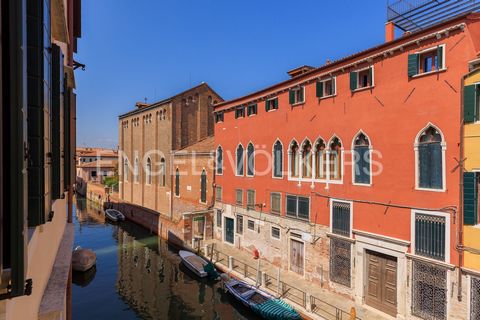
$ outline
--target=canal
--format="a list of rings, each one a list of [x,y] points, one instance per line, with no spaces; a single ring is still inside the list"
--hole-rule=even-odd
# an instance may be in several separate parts
[[[93,249],[97,255],[97,266],[86,273],[73,273],[73,320],[111,319],[119,320],[126,319],[258,319],[252,313],[234,300],[228,293],[224,293],[219,282],[198,280],[181,262],[176,250],[165,242],[141,227],[128,221],[117,224],[112,224],[105,220],[103,210],[84,200],[77,200],[74,208],[75,246]]]

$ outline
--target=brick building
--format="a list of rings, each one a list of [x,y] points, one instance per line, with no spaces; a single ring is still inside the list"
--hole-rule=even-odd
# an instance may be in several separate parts
[[[480,56],[480,14],[466,14],[393,39],[392,25],[387,25],[386,43],[316,68],[305,66],[289,71],[290,79],[254,93],[215,105],[215,131],[223,133],[215,135],[216,173],[215,236],[220,241],[248,251],[258,250],[263,258],[290,272],[298,273],[313,284],[350,297],[358,304],[398,318],[467,319],[469,310],[479,309],[478,300],[470,300],[469,287],[458,269],[463,263],[457,235],[462,218],[460,183],[463,175],[459,167],[461,141],[463,77],[468,73],[471,62]]]

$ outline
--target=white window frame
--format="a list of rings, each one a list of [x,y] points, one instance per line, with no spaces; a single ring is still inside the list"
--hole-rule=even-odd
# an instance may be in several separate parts
[[[357,88],[353,91],[355,92],[364,90],[372,88],[376,87],[375,86],[375,74],[374,65],[370,65],[370,66],[353,71],[356,72],[357,84]],[[370,85],[371,86],[359,87],[360,81],[360,72],[367,70],[368,70],[371,69],[372,71],[372,77]]]
[[[254,189],[246,189],[246,199],[245,208],[248,210],[253,210],[253,211],[255,210],[256,198],[256,190]],[[249,191],[253,191],[254,198],[253,201],[253,208],[249,208],[248,200],[249,196],[248,198]]]
[[[333,202],[346,203],[350,205],[350,233],[349,238],[353,238],[353,213],[354,215],[353,201],[349,201],[332,198],[330,198],[329,207],[329,220],[330,218],[329,227],[329,231],[332,235],[333,233]],[[339,237],[343,237],[340,235],[335,234],[335,236]]]
[[[322,89],[323,89],[322,95],[324,96],[318,98],[321,99],[325,99],[337,96],[337,77],[335,76],[332,77],[327,79],[317,81],[323,83]],[[328,95],[325,94],[325,83],[327,83],[328,82],[333,82],[334,88],[334,92],[333,90],[332,94]]]
[[[368,186],[368,187],[372,186],[373,182],[372,167],[372,156],[373,152],[372,151],[373,149],[371,140],[369,136],[361,129],[357,132],[357,133],[352,140],[351,148],[351,152],[352,162],[351,160],[352,166],[351,164],[352,170],[352,184],[358,186]],[[368,139],[369,143],[369,155],[370,161],[369,166],[370,178],[370,182],[368,183],[359,183],[355,182],[355,168],[354,157],[355,145],[355,141],[361,133],[362,134]]]
[[[243,106],[236,106],[234,112],[236,113],[234,114],[235,120],[241,119],[246,117],[246,110],[245,106],[241,105]],[[243,116],[241,116],[237,117],[237,110],[241,110],[239,109],[243,109]]]
[[[273,179],[283,179],[284,175],[284,146],[282,142],[278,137],[274,142],[272,146],[272,157],[273,161],[272,166],[272,172],[271,174]],[[281,162],[282,164],[280,169],[281,175],[280,177],[275,176],[275,146],[277,142],[279,142],[282,148],[282,160]]]
[[[246,115],[247,117],[251,117],[257,115],[258,113],[258,104],[254,103],[250,103],[252,104],[248,104],[246,108],[247,110]],[[249,108],[253,106],[256,105],[255,113],[253,113],[249,115],[248,112]]]
[[[276,99],[277,99],[277,104],[278,104],[278,96],[270,98],[268,98],[266,99],[266,103],[270,104],[270,102]],[[277,106],[277,108],[268,108],[270,109],[266,112],[270,112],[278,110],[279,106],[278,108],[278,105]]]
[[[235,191],[235,206],[240,206],[244,207],[245,203],[244,205],[244,193],[242,188],[236,188]],[[241,191],[242,193],[242,200],[241,204],[238,204],[237,199],[237,191]]]
[[[420,71],[421,59],[421,55],[438,49],[438,47],[441,47],[443,52],[442,53],[442,66],[438,70],[434,70],[417,74],[412,76],[412,78],[422,77],[423,76],[445,71],[447,70],[446,63],[446,44],[442,44],[437,46],[427,48],[420,51],[415,52],[413,53],[418,55],[418,61],[417,68],[418,72]]]
[[[270,238],[276,241],[281,241],[282,236],[281,233],[281,228],[277,226],[271,226],[270,229]],[[272,232],[274,228],[278,229],[279,231],[279,236],[280,237],[276,238],[273,236],[273,232]]]
[[[288,146],[287,155],[288,153],[288,167],[287,171],[288,175],[288,180],[293,181],[301,181],[301,176],[300,167],[301,169],[300,163],[301,159],[301,155],[300,153],[301,147],[299,143],[298,143],[296,139],[292,139]],[[294,156],[298,157],[297,166],[299,166],[297,170],[298,170],[298,177],[294,177],[291,170],[292,166],[292,156]],[[297,153],[295,156],[291,151],[291,147],[294,142],[297,143],[298,148]]]
[[[299,86],[296,86],[290,89],[290,90],[294,91],[294,95],[295,99],[294,99],[295,101],[290,105],[294,106],[297,105],[304,104],[306,100],[305,91],[305,86],[303,85]],[[303,94],[303,100],[301,101],[297,101],[297,95],[300,93],[298,92],[302,92]]]

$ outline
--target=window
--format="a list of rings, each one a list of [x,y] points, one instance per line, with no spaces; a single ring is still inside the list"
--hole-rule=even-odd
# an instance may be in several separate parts
[[[179,170],[177,167],[175,175],[175,194],[178,198],[180,195],[180,177]]]
[[[316,96],[319,98],[323,98],[330,97],[336,95],[336,77],[332,77],[332,78],[326,80],[318,81],[316,84]]]
[[[290,195],[286,195],[286,214],[287,216],[304,220],[309,220],[309,198],[297,196]]]
[[[364,88],[373,87],[374,83],[374,70],[373,66],[370,67],[362,70],[356,71],[352,71],[350,74],[350,87],[351,91],[355,91],[355,90]]]
[[[361,132],[354,140],[353,160],[354,164],[353,168],[354,170],[354,183],[361,184],[370,184],[371,182],[370,166],[371,164],[370,144],[368,138]]]
[[[279,178],[283,177],[283,147],[280,141],[277,140],[274,145],[273,150],[273,175],[275,178]]]
[[[135,158],[134,167],[134,182],[138,183],[139,181],[139,162],[138,158]]]
[[[327,165],[327,153],[325,149],[325,145],[324,140],[320,139],[316,142],[315,149],[315,175],[316,179],[325,179],[326,177]]]
[[[223,111],[219,111],[215,113],[215,121],[216,123],[223,122],[224,120],[224,113]]]
[[[243,235],[243,216],[237,214],[236,219],[236,233],[241,235],[242,233]]]
[[[239,176],[243,176],[244,174],[244,149],[242,145],[241,144],[237,146],[236,153],[236,175]]]
[[[272,213],[279,214],[281,213],[281,194],[276,192],[272,192],[271,194],[270,192],[270,210]]]
[[[247,190],[247,209],[254,210],[255,208],[255,190]]]
[[[265,109],[268,113],[268,111],[277,110],[278,108],[278,98],[273,98],[271,99],[267,99],[265,103]]]
[[[255,156],[254,147],[252,143],[249,143],[247,147],[247,176],[254,176],[255,168]]]
[[[299,104],[304,102],[304,88],[303,86],[299,86],[289,90],[289,103],[292,105]]]
[[[128,160],[125,156],[124,161],[124,167],[123,174],[125,183],[126,181],[127,183],[128,179],[129,167]],[[84,160],[83,158],[82,160]]]
[[[255,222],[252,220],[248,220],[247,225],[248,229],[250,230],[254,230],[255,228]]]
[[[222,175],[223,173],[223,150],[221,146],[220,145],[217,149],[217,152],[216,157],[217,155],[216,161],[217,159],[216,166],[217,164],[216,170],[217,168],[216,172],[218,175]]]
[[[280,239],[280,229],[277,227],[271,227],[271,237],[275,239]]]
[[[430,126],[422,132],[418,138],[416,149],[418,177],[417,182],[419,188],[430,189],[443,189],[444,182],[443,179],[443,165],[444,167],[443,159],[442,136],[438,130],[432,126]]]
[[[474,277],[472,275],[471,279],[471,283],[470,308],[470,319],[480,319],[480,278]]]
[[[216,226],[220,228],[222,227],[222,210],[218,209],[217,211],[216,209]]]
[[[243,190],[241,189],[236,189],[236,204],[242,206],[243,204]]]
[[[257,104],[250,104],[252,105],[248,105],[247,110],[247,115],[249,116],[256,115],[257,113]]]
[[[161,175],[160,178],[160,184],[161,186],[165,186],[166,184],[166,168],[165,159],[163,158],[161,158],[160,163],[160,171]]]
[[[447,305],[447,270],[443,267],[419,261],[413,261],[412,291],[412,314],[424,319],[446,319]]]
[[[222,201],[222,187],[220,186],[216,186],[216,192],[215,197],[216,201]]]
[[[475,225],[479,223],[478,214],[478,202],[479,180],[479,174],[474,172],[464,172],[463,177],[463,196],[464,218],[464,225]]]
[[[341,150],[342,146],[340,140],[336,137],[334,137],[331,141],[330,145],[329,154],[329,176],[330,180],[340,180],[342,176],[342,171]]]
[[[446,220],[445,216],[426,214],[416,212],[414,213],[415,227],[415,254],[438,260],[445,261],[445,255],[449,244],[446,241]]]
[[[202,170],[201,177],[201,185],[200,196],[200,200],[202,203],[206,203],[207,201],[207,176],[205,170]]]
[[[312,148],[311,144],[309,140],[307,140],[303,143],[302,150],[302,177],[305,178],[311,178],[312,176]]]
[[[290,167],[290,171],[289,169],[290,176],[294,178],[298,178],[299,176],[299,147],[296,141],[292,141],[290,145],[289,151]]]
[[[349,287],[351,286],[351,246],[350,242],[343,240],[335,238],[330,238],[330,280],[336,283]]]
[[[335,201],[331,201],[331,228],[332,233],[348,237],[350,237],[351,229],[351,205],[350,203]]]
[[[243,106],[239,106],[235,108],[235,119],[242,118],[246,117],[245,116],[245,108]]]
[[[474,84],[472,85],[466,85],[464,88],[464,119],[465,123],[469,123],[477,121],[480,121],[480,84]]]
[[[417,75],[432,72],[441,70],[445,68],[445,63],[444,59],[445,55],[445,45],[440,46],[436,47],[419,52],[408,55],[408,73],[409,77],[413,77]]]
[[[150,185],[152,181],[152,170],[151,159],[149,158],[147,158],[146,171],[146,184]]]

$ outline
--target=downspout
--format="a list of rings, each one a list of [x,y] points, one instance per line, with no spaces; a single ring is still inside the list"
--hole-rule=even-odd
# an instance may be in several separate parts
[[[463,193],[464,179],[463,180],[464,172],[464,167],[463,163],[464,157],[464,98],[463,98],[465,75],[462,79],[461,88],[462,88],[461,92],[460,121],[460,144],[459,153],[460,151],[459,164],[459,208],[457,216],[458,218],[458,237],[457,241],[458,259],[458,289],[457,298],[460,303],[462,300],[462,277],[463,255],[463,233],[464,211]]]
[[[173,176],[174,161],[174,155],[172,151],[171,161],[170,180],[170,220],[173,221],[173,203],[174,197],[173,192],[174,194]]]

